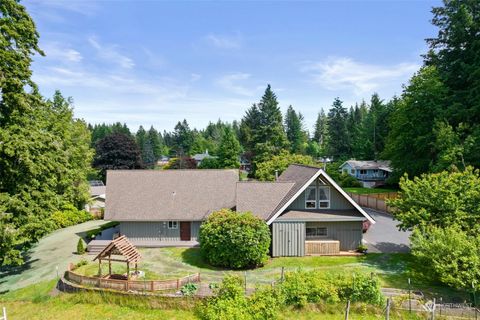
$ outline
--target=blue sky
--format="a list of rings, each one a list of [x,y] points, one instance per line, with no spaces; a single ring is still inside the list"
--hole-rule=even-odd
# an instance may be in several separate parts
[[[402,92],[402,86],[421,65],[421,54],[427,50],[424,39],[435,35],[436,31],[430,23],[432,6],[440,5],[440,1],[238,1],[76,1],[24,0],[24,4],[36,22],[41,37],[40,44],[47,56],[34,58],[33,77],[46,97],[59,88],[65,96],[73,96],[76,116],[92,123],[124,121],[134,130],[141,124],[147,127],[153,125],[158,129],[172,130],[177,121],[186,118],[192,127],[203,128],[209,121],[241,119],[246,109],[259,100],[268,82],[276,93],[283,111],[290,105],[303,114],[310,131],[320,108],[327,110],[337,95],[349,106],[377,92],[386,100]]]

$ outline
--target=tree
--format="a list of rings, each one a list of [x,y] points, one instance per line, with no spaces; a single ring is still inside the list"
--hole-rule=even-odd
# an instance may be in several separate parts
[[[168,164],[163,167],[163,169],[195,169],[197,168],[197,164],[196,160],[190,157],[188,157],[184,156],[184,157],[175,158],[171,158]]]
[[[480,175],[478,170],[468,167],[464,172],[450,172],[444,171],[440,173],[426,174],[410,179],[405,176],[400,181],[400,190],[399,197],[390,201],[389,205],[395,208],[394,213],[395,219],[400,220],[399,228],[403,230],[411,230],[415,227],[432,226],[443,228],[455,225],[467,232],[477,233],[480,222],[480,209],[478,205],[480,201]]]
[[[201,225],[199,239],[201,251],[208,262],[212,265],[237,269],[260,266],[267,262],[270,243],[270,232],[266,222],[250,213],[246,213],[234,212],[228,209],[222,209],[209,215],[206,221]]]
[[[316,164],[314,160],[311,156],[294,154],[291,154],[287,151],[283,151],[281,154],[274,156],[270,159],[266,161],[257,164],[257,170],[255,174],[256,178],[263,181],[273,181],[275,178],[275,173],[281,174],[289,165],[294,164],[301,164],[315,166]]]
[[[156,163],[157,158],[155,156],[151,142],[148,138],[144,144],[143,149],[141,153],[142,163],[148,168],[153,168]]]
[[[226,127],[222,138],[220,143],[219,150],[218,154],[220,167],[225,168],[239,168],[240,164],[239,160],[239,156],[241,152],[241,147],[233,131],[230,127]]]
[[[117,123],[109,124],[104,124],[106,123],[98,124],[93,125],[95,126],[90,125],[88,126],[91,133],[91,146],[94,147],[99,140],[103,138],[107,135],[113,133],[123,133],[128,135],[132,135],[129,129],[125,123],[115,122]]]
[[[253,171],[255,171],[255,164],[268,159],[272,156],[278,154],[288,146],[288,141],[284,130],[282,116],[276,96],[271,89],[270,85],[268,85],[262,98],[258,105],[253,105],[246,113],[242,121],[240,130],[242,142],[248,151],[254,152]]]
[[[349,157],[351,151],[350,146],[350,142],[347,127],[347,113],[346,108],[343,107],[342,102],[339,98],[335,98],[331,108],[328,114],[328,119],[329,137],[330,135],[329,144],[329,154],[335,158],[342,158]]]
[[[454,224],[444,228],[435,226],[415,229],[411,237],[412,254],[418,259],[417,266],[424,266],[424,276],[439,281],[448,286],[458,289],[471,290],[472,283],[478,284],[480,280],[480,237],[477,233],[473,234],[469,234]]]
[[[423,67],[417,74],[412,77],[409,84],[405,89],[400,100],[396,102],[394,109],[389,121],[390,131],[387,138],[386,147],[383,153],[383,158],[391,160],[394,171],[393,179],[397,181],[405,173],[411,176],[416,176],[429,171],[432,164],[436,161],[438,153],[434,144],[435,140],[434,128],[439,111],[439,109],[445,96],[445,88],[438,76],[437,70],[433,67]]]
[[[147,139],[149,142],[152,148],[153,153],[155,160],[158,160],[162,154],[162,150],[163,144],[162,146],[161,136],[157,130],[152,126],[151,126],[147,134]]]
[[[363,121],[362,130],[356,133],[360,135],[363,142],[363,157],[369,159],[378,159],[385,146],[385,140],[387,137],[389,129],[388,122],[390,112],[389,105],[385,104],[380,98],[376,92],[371,96],[370,107]]]
[[[182,122],[178,122],[174,129],[173,137],[173,147],[175,151],[178,156],[189,155],[194,141],[194,135],[187,122],[185,118]]]
[[[295,111],[292,106],[289,106],[286,113],[285,120],[285,127],[286,135],[290,145],[290,152],[304,154],[307,143],[308,136],[304,129],[303,116],[302,114]]]
[[[315,125],[314,130],[313,140],[318,143],[319,147],[324,150],[326,150],[328,143],[329,134],[328,129],[328,118],[325,113],[323,109],[319,112]]]
[[[93,164],[99,170],[104,180],[105,179],[107,170],[132,169],[143,168],[140,151],[134,139],[130,136],[120,133],[114,133],[107,136],[98,142],[96,146],[96,155]]]
[[[139,149],[141,154],[143,155],[143,152],[145,144],[147,140],[147,134],[143,126],[140,126],[135,135],[135,137],[136,143]],[[143,157],[142,160],[144,160]]]

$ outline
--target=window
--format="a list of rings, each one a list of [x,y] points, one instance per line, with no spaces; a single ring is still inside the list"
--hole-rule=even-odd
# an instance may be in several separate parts
[[[362,169],[361,171],[360,169],[360,174],[365,175],[367,172],[367,170]]]
[[[178,221],[169,221],[168,224],[168,229],[178,229]]]
[[[327,232],[327,228],[325,227],[307,227],[306,230],[306,238],[309,239],[316,239],[323,238],[327,237],[328,233]]]
[[[351,169],[351,174],[355,174],[355,169]]]
[[[305,208],[308,209],[315,209],[316,207],[316,188],[314,187],[309,187],[306,189],[305,196]]]
[[[319,208],[330,208],[330,187],[328,186],[320,186],[319,189]]]

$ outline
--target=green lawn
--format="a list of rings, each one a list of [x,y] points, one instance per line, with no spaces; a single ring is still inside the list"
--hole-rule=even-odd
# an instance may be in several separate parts
[[[349,188],[343,188],[346,192],[350,193],[359,194],[372,194],[383,193],[398,192],[398,190],[397,189],[377,188],[371,188],[355,187],[351,187]]]

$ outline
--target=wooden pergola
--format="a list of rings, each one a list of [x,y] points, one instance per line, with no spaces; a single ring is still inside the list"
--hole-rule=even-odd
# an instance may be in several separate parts
[[[138,270],[138,263],[141,259],[141,255],[137,249],[128,239],[125,235],[123,235],[110,242],[93,260],[94,261],[98,259],[99,263],[99,277],[102,277],[101,270],[101,266],[102,260],[107,260],[109,264],[109,277],[112,273],[111,262],[122,262],[127,264],[127,280],[129,280],[130,272],[130,264],[134,263],[136,273]],[[124,257],[124,260],[120,259],[112,258],[111,255],[119,255]]]

